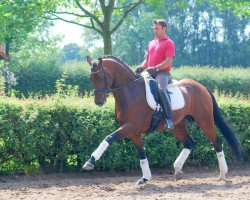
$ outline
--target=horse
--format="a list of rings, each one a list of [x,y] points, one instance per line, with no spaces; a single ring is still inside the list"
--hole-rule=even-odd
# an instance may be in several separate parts
[[[120,59],[114,56],[109,55],[98,58],[94,63],[91,57],[87,56],[87,61],[91,67],[90,72],[90,79],[94,86],[94,101],[96,105],[101,106],[105,104],[107,96],[112,92],[115,100],[115,116],[121,127],[106,137],[92,154],[90,158],[81,168],[85,170],[90,170],[94,169],[94,163],[101,157],[104,152],[113,142],[121,140],[125,138],[130,138],[137,150],[142,174],[142,178],[137,181],[137,184],[143,184],[151,179],[151,173],[146,155],[143,146],[142,133],[146,133],[150,126],[152,117],[155,111],[149,106],[146,100],[145,83],[144,79],[138,76],[131,70],[127,64]],[[208,89],[199,83],[191,79],[183,79],[176,83],[184,97],[185,105],[182,109],[174,110],[173,115],[174,129],[170,130],[182,144],[184,147],[174,163],[174,175],[176,178],[181,177],[183,166],[191,151],[195,143],[189,134],[187,128],[187,117],[191,116],[206,135],[208,139],[212,144],[216,152],[220,172],[219,179],[226,180],[226,175],[228,168],[222,146],[222,142],[216,133],[215,124],[216,124],[226,139],[232,151],[234,157],[237,162],[242,162],[243,158],[240,143],[235,134],[221,114],[214,96]],[[158,131],[165,131],[163,119],[155,130]]]

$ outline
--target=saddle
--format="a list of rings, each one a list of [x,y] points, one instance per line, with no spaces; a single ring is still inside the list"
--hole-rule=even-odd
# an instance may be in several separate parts
[[[146,98],[148,105],[154,110],[155,110],[154,114],[152,118],[151,125],[147,132],[147,133],[152,132],[157,129],[158,126],[163,117],[162,109],[160,103],[159,90],[159,86],[156,80],[151,77],[149,73],[145,71],[141,74],[143,77],[145,82]],[[184,98],[182,93],[176,83],[179,81],[175,81],[173,82],[171,81],[167,88],[167,92],[171,101],[171,106],[173,111],[176,110],[183,108],[185,104]]]

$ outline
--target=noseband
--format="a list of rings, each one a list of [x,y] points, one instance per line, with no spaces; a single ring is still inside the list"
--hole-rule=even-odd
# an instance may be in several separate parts
[[[103,88],[98,89],[94,89],[94,94],[103,93],[104,93],[104,95],[108,96],[110,92],[111,93],[112,93],[117,90],[132,84],[138,80],[142,78],[141,76],[138,78],[134,80],[133,81],[113,89],[109,87],[108,80],[108,74],[106,70],[105,70],[103,66],[100,67],[102,68],[94,72],[91,72],[90,76],[91,76],[100,72],[101,71],[105,72],[104,73],[104,79],[105,87]]]

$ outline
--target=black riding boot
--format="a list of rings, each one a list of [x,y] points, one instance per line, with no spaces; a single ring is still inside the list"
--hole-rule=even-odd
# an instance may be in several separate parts
[[[163,90],[160,95],[160,98],[161,106],[163,110],[165,117],[164,121],[165,123],[165,128],[169,129],[173,129],[174,127],[172,119],[172,112],[171,103],[169,97],[167,93],[167,91]]]

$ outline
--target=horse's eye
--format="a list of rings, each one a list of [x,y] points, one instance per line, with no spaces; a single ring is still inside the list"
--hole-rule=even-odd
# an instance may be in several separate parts
[[[99,81],[103,80],[103,77],[97,77],[96,79]]]

